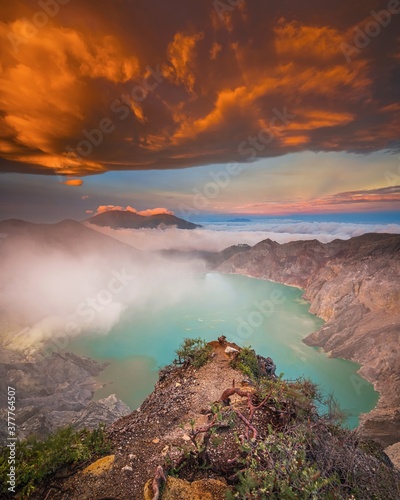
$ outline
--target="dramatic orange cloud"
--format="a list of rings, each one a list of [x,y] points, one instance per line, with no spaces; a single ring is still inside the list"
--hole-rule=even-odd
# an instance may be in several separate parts
[[[310,140],[309,136],[305,135],[285,135],[285,136],[281,138],[281,143],[287,146],[299,146],[305,144]]]
[[[340,45],[344,40],[344,35],[337,30],[327,26],[310,26],[302,24],[297,21],[291,21],[287,22],[283,17],[278,22],[274,29],[276,37],[275,41],[275,45],[277,52],[280,56],[286,56],[291,59],[296,58],[307,58],[312,57],[321,60],[325,60],[341,55]]]
[[[295,112],[298,118],[295,122],[289,123],[286,127],[287,130],[308,130],[317,129],[323,127],[333,127],[347,124],[353,121],[355,117],[351,114],[346,112],[340,112],[320,110],[316,109],[312,110],[304,109],[295,109]]]
[[[173,41],[169,45],[167,51],[168,59],[172,67],[170,70],[165,72],[166,76],[176,83],[179,84],[183,84],[192,93],[195,82],[196,78],[195,76],[193,60],[195,56],[195,51],[196,43],[202,39],[204,35],[203,33],[198,33],[191,35],[187,35],[179,32],[175,34]]]
[[[215,60],[218,56],[219,53],[222,49],[222,45],[218,44],[220,43],[215,42],[211,48],[210,51],[210,56],[212,60]]]
[[[247,90],[244,86],[231,90],[224,90],[219,93],[213,110],[206,116],[193,120],[185,114],[176,115],[177,121],[181,125],[174,135],[174,139],[177,143],[196,137],[200,134],[207,131],[216,131],[218,127],[226,123],[229,118],[230,113],[235,112],[240,112],[241,106],[245,107],[249,100]]]
[[[64,180],[64,184],[71,186],[81,186],[83,183],[82,179],[70,179],[65,181]]]
[[[126,82],[138,74],[139,62],[135,56],[125,56],[119,42],[114,36],[87,34],[49,24],[41,28],[37,35],[13,48],[9,40],[10,33],[23,37],[27,26],[23,19],[0,25],[1,56],[2,73],[0,77],[0,108],[3,112],[0,121],[0,128],[6,132],[4,141],[0,145],[0,153],[5,158],[38,165],[56,172],[71,173],[100,173],[105,169],[101,164],[93,160],[77,161],[65,155],[64,149],[71,136],[79,130],[85,117],[90,113],[96,102],[87,83],[93,79],[103,79],[114,84]]]
[[[57,12],[39,26],[35,25],[40,4],[24,2],[3,3],[0,8],[0,136],[0,170],[5,171],[81,176],[101,173],[110,170],[181,168],[192,166],[245,160],[238,146],[262,128],[271,128],[275,140],[257,153],[259,157],[277,156],[301,150],[367,152],[393,148],[399,136],[397,73],[398,69],[398,16],[362,49],[357,48],[350,62],[343,51],[343,43],[353,43],[355,30],[362,30],[376,2],[367,0],[362,7],[340,0],[331,12],[306,1],[288,8],[285,2],[272,5],[261,0],[244,0],[221,9],[212,2],[183,3],[172,0],[167,5],[158,1],[152,6],[121,0],[115,8],[103,0],[60,4]],[[291,116],[290,120],[276,120],[276,109],[282,114],[285,108]]]

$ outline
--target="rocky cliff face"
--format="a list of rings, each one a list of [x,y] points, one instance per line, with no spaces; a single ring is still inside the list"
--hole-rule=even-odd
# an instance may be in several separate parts
[[[95,428],[100,423],[108,424],[131,412],[129,407],[113,395],[98,401],[91,401],[95,390],[93,375],[97,375],[101,370],[103,366],[92,360],[69,353],[55,353],[43,359],[35,360],[27,357],[20,352],[12,351],[8,349],[0,349],[0,390],[2,394],[7,394],[7,386],[16,387],[16,424],[18,431],[18,437],[22,439],[32,434],[43,437],[58,428],[68,425],[72,425],[77,428]],[[0,444],[5,444],[7,436],[7,426],[0,426]],[[0,410],[0,417],[3,422],[7,421],[7,410],[4,405]],[[6,402],[2,397],[2,404]]]
[[[363,365],[359,374],[373,383],[381,395],[377,408],[361,418],[361,428],[364,435],[374,438],[386,447],[400,440],[400,236],[388,234],[367,234],[347,241],[336,240],[324,245],[317,241],[297,241],[281,245],[268,239],[247,250],[233,255],[216,268],[222,272],[243,274],[304,288],[304,299],[310,302],[310,311],[327,321],[323,327],[306,338],[304,342],[309,345],[322,347],[329,355],[355,361]]]

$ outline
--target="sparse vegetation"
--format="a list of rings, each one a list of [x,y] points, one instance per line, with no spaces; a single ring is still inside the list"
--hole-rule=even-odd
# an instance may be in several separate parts
[[[329,485],[333,485],[338,482],[335,475],[324,477],[316,465],[307,460],[307,436],[300,432],[293,436],[287,433],[272,433],[263,440],[259,441],[252,449],[242,444],[243,457],[242,461],[243,471],[238,473],[238,481],[233,492],[228,495],[228,499],[256,498],[306,500],[313,498],[320,498],[319,493],[325,490],[325,498],[329,498],[328,494]],[[332,499],[340,497],[331,496]]]
[[[16,451],[16,488],[23,498],[29,497],[36,489],[38,485],[65,467],[70,467],[80,465],[109,453],[110,448],[103,425],[94,430],[83,430],[77,431],[70,427],[63,428],[50,435],[43,441],[33,437],[17,442]],[[5,478],[9,469],[8,460],[8,448],[2,448],[0,454],[0,476]],[[7,493],[6,481],[0,487],[0,493]]]
[[[193,339],[185,338],[183,343],[181,347],[176,350],[176,354],[178,358],[173,362],[176,364],[189,364],[195,367],[195,368],[199,368],[205,364],[209,361],[212,350],[211,346],[209,345],[203,340],[199,338]]]
[[[260,369],[256,353],[250,345],[241,349],[236,357],[232,360],[231,365],[232,367],[237,369],[254,381],[259,379],[260,375]]]
[[[325,401],[316,385],[308,380],[286,381],[281,378],[260,377],[259,361],[255,352],[249,347],[241,350],[231,364],[254,381],[253,388],[248,390],[232,387],[224,390],[219,401],[209,408],[208,424],[198,427],[191,420],[188,435],[191,441],[181,449],[180,459],[164,464],[167,473],[189,480],[207,477],[222,477],[230,484],[229,499],[249,499],[304,500],[324,498],[328,500],[375,499],[384,498],[388,500],[400,498],[400,478],[383,453],[374,449],[372,454],[365,444],[359,445],[357,433],[342,427],[343,415],[330,397]],[[317,408],[326,407],[325,414],[320,415]]]

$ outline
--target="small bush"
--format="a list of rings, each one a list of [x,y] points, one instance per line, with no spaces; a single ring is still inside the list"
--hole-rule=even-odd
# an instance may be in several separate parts
[[[238,369],[247,376],[253,380],[258,380],[261,374],[257,356],[254,350],[250,347],[243,347],[238,354],[235,359],[233,359],[231,363],[232,367]]]
[[[176,350],[176,354],[179,358],[174,362],[177,364],[182,364],[187,363],[192,365],[196,368],[199,368],[204,365],[209,361],[211,352],[212,352],[212,347],[203,340],[199,338],[193,339],[185,338],[183,343],[181,347]]]
[[[280,500],[286,499],[303,500],[322,498],[342,498],[338,496],[329,496],[329,492],[325,488],[333,483],[338,483],[336,476],[324,477],[316,465],[307,460],[307,440],[305,435],[300,432],[292,434],[275,433],[270,435],[263,441],[259,441],[255,447],[242,460],[244,468],[238,475],[239,481],[234,491],[227,496],[231,500],[238,498],[249,498],[260,499],[264,498]]]
[[[92,431],[85,429],[77,432],[71,427],[62,428],[42,441],[35,437],[30,437],[25,440],[17,442],[16,451],[16,489],[21,493],[22,497],[28,497],[42,481],[54,474],[60,469],[65,466],[77,465],[109,453],[110,446],[105,434],[104,425]],[[9,453],[8,448],[0,448],[0,476],[5,477],[9,470],[8,459]],[[5,481],[0,488],[0,493],[7,493],[7,486]]]

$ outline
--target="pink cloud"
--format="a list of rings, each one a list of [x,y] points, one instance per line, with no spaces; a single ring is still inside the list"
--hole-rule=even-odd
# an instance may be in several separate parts
[[[158,215],[163,214],[174,215],[174,212],[171,211],[165,208],[156,208],[152,209],[149,209],[138,212],[137,212],[139,215],[146,216]]]
[[[109,211],[128,211],[143,216],[147,216],[158,215],[163,214],[174,215],[174,213],[168,209],[159,207],[159,208],[148,209],[140,211],[138,211],[134,208],[130,206],[124,207],[120,206],[108,205],[102,205],[97,208],[96,215]]]
[[[137,210],[130,206],[125,207],[125,208],[121,206],[107,205],[102,205],[97,208],[96,214],[98,214],[109,211],[129,211],[137,214]]]
[[[339,211],[348,211],[379,210],[386,209],[390,204],[390,209],[395,210],[400,209],[400,186],[390,186],[381,188],[343,192],[323,197],[306,200],[280,201],[269,201],[235,207],[235,211],[239,213],[258,214],[270,214],[281,215],[297,213],[321,213]]]

